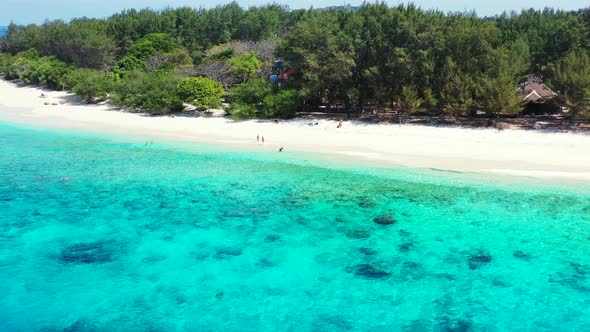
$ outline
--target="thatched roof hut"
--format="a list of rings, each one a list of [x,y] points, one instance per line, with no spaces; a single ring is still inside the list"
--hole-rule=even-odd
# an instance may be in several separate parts
[[[540,104],[545,103],[559,96],[555,92],[545,85],[540,77],[536,76],[530,76],[525,80],[520,83],[518,90],[519,95],[523,96],[523,102],[528,103]]]

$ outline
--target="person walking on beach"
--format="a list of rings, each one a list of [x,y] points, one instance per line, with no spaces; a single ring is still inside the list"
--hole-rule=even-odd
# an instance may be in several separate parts
[[[260,142],[260,135],[257,135],[257,142]]]
[[[265,142],[264,136],[261,136],[261,141],[263,145]]]

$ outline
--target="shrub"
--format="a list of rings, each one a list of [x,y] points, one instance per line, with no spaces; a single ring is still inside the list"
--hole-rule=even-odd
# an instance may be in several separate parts
[[[147,73],[137,71],[129,73],[115,85],[112,97],[112,102],[116,105],[123,107],[127,107],[133,110],[146,111],[153,114],[164,114],[183,110],[183,104],[177,93],[178,77],[170,73],[157,72]]]
[[[73,67],[60,60],[53,56],[47,57],[38,57],[38,53],[34,50],[30,50],[25,52],[20,53],[9,61],[6,59],[4,71],[6,79],[19,79],[26,83],[33,84],[40,84],[51,88],[58,89],[63,88],[62,80],[68,73],[72,71]]]
[[[244,104],[232,103],[229,110],[230,115],[234,120],[249,119],[255,118],[257,114],[257,110],[256,110],[255,106],[248,104]]]
[[[78,96],[85,99],[89,102],[94,101],[101,101],[106,99],[113,86],[113,81],[102,72],[97,70],[87,69],[76,69],[65,76],[63,84],[66,88],[70,90]]]
[[[13,64],[15,60],[15,57],[10,54],[6,53],[0,53],[0,73],[6,74],[9,69]]]
[[[189,78],[186,78],[178,84],[178,92],[181,99],[185,102],[190,103],[200,109],[208,109],[218,107],[221,105],[221,99],[224,93],[224,90],[220,83],[204,77],[193,77]]]
[[[271,94],[273,88],[271,83],[267,80],[259,78],[253,78],[248,81],[237,86],[231,89],[229,95],[232,103],[243,104],[249,104],[258,106],[267,95]]]
[[[145,70],[145,65],[144,61],[137,58],[133,56],[127,55],[117,62],[117,63],[113,69],[113,73],[120,78],[124,77],[127,73],[140,70],[142,71]]]
[[[254,52],[246,52],[237,58],[232,58],[228,60],[229,64],[230,64],[232,69],[232,73],[240,78],[243,82],[257,73],[260,69],[262,65],[262,61],[261,61],[255,56]]]
[[[281,90],[276,93],[267,95],[263,100],[262,107],[262,115],[267,118],[272,118],[276,117],[285,118],[291,118],[295,116],[298,108],[298,96],[296,91],[292,90]]]

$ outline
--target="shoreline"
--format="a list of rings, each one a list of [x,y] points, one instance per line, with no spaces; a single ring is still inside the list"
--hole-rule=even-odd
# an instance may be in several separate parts
[[[153,116],[116,110],[107,104],[91,105],[79,103],[73,95],[64,91],[52,91],[30,86],[21,86],[0,79],[0,121],[60,129],[72,129],[89,133],[111,133],[171,141],[195,142],[228,146],[246,151],[277,152],[282,146],[286,151],[314,154],[325,160],[350,161],[375,167],[433,169],[504,176],[546,179],[559,182],[590,183],[590,135],[571,133],[535,132],[515,129],[501,130],[482,128],[458,128],[388,124],[370,124],[354,121],[345,121],[342,128],[337,128],[338,121],[300,119],[281,121],[278,125],[270,121],[253,120],[236,122],[226,117]],[[256,142],[257,135],[264,136],[266,143],[262,145]],[[43,92],[48,98],[39,98]]]

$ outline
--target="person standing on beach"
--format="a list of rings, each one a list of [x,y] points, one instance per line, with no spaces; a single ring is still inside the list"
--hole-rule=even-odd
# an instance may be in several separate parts
[[[261,141],[263,145],[265,141],[264,136],[261,136]]]
[[[257,135],[257,142],[261,141],[260,140],[260,135]]]

